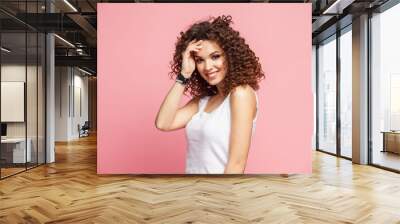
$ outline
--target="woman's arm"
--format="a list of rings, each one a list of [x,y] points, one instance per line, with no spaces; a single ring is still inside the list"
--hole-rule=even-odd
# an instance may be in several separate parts
[[[179,83],[175,83],[170,90],[161,105],[155,121],[155,125],[159,130],[166,131],[170,131],[178,129],[185,127],[190,120],[193,115],[198,111],[198,99],[194,98],[188,102],[185,106],[179,109],[179,104],[184,91],[184,85]],[[182,63],[181,74],[186,78],[190,78],[195,69],[195,63],[194,59],[191,54],[191,52],[196,52],[200,50],[202,41],[192,40],[188,45],[185,50],[182,54]]]
[[[256,112],[256,98],[254,90],[249,86],[240,86],[235,88],[232,92],[230,97],[231,113],[231,125],[230,142],[228,162],[225,168],[225,174],[243,174],[245,169],[250,145],[252,132],[253,122]]]
[[[156,128],[163,131],[170,131],[179,129],[184,128],[191,118],[198,110],[198,99],[194,98],[187,103],[187,104],[180,109],[179,106],[184,90],[184,86],[181,84],[176,82],[172,87],[168,93],[160,107],[160,108],[155,121]]]

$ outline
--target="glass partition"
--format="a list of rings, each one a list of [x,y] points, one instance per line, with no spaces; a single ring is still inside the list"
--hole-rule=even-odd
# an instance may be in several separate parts
[[[37,32],[28,32],[27,35],[27,53],[28,51],[27,60],[27,97],[26,101],[27,105],[26,109],[27,111],[27,138],[28,148],[26,148],[32,152],[30,153],[31,159],[27,164],[28,168],[32,167],[37,165],[38,149],[37,139],[38,125],[37,126],[38,118],[37,120],[38,112],[38,101],[37,103],[38,93],[37,83],[38,77],[38,50],[37,46],[38,38]]]
[[[336,37],[335,35],[319,45],[318,50],[318,123],[318,149],[324,151],[336,154]]]
[[[349,26],[342,31],[340,38],[340,122],[341,122],[340,126],[341,130],[340,133],[341,145],[340,149],[341,155],[345,157],[352,158],[352,37],[351,26]]]
[[[26,47],[26,32],[4,33],[1,34],[1,44],[2,48],[1,57],[1,108],[0,106],[1,114],[2,135],[1,144],[1,156],[2,166],[1,175],[4,177],[20,172],[26,169],[26,162],[31,162],[31,152],[29,146],[26,141],[26,100],[26,77],[27,71],[26,60],[27,56]]]
[[[400,171],[400,65],[399,61],[400,43],[400,34],[398,31],[398,21],[400,21],[400,4],[399,4],[379,14],[375,14],[371,19],[372,60],[371,87],[371,101],[372,107],[371,115],[372,159],[373,164]]]
[[[37,84],[37,95],[38,93],[37,99],[38,103],[37,108],[37,126],[38,130],[37,139],[38,154],[37,159],[39,165],[45,163],[45,157],[46,159],[45,150],[45,98],[45,92],[46,94],[45,87],[46,87],[45,82],[46,81],[45,76],[45,69],[46,61],[45,63],[46,58],[45,45],[46,43],[45,34],[41,33],[38,33],[38,62],[37,69],[38,67]]]
[[[0,67],[1,94],[0,103],[1,132],[2,134],[0,148],[0,177],[1,179],[39,165],[45,163],[45,61],[46,57],[45,46],[46,42],[45,35],[35,28],[15,18],[24,16],[26,12],[31,13],[43,13],[44,9],[45,1],[0,1],[0,7],[14,10],[14,13],[9,13],[0,12],[0,44],[1,48]]]

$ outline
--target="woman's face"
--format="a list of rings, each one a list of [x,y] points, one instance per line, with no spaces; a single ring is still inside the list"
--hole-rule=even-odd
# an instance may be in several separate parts
[[[223,51],[217,43],[217,42],[210,40],[203,40],[201,44],[201,49],[194,53],[194,58],[196,65],[196,67],[202,78],[206,80],[210,85],[216,85],[222,81],[225,77],[227,72],[227,61],[225,55]]]

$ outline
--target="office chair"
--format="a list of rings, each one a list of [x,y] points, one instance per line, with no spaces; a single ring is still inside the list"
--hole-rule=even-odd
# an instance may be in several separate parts
[[[79,128],[80,125],[78,125],[79,133],[79,138],[82,137],[86,137],[90,134],[88,132],[90,128],[89,121],[85,121],[84,125],[83,126]]]

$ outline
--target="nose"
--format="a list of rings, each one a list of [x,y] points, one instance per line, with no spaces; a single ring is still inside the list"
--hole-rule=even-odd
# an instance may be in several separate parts
[[[213,66],[213,62],[210,60],[205,60],[205,70],[206,72],[210,72],[211,71]]]

